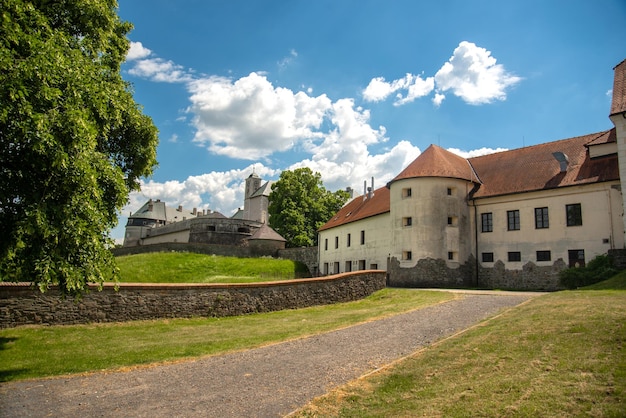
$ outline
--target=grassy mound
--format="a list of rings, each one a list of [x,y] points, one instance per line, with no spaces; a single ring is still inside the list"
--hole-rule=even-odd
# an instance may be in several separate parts
[[[127,283],[224,283],[284,280],[307,276],[308,272],[305,266],[301,263],[290,260],[266,258],[241,258],[199,254],[170,252],[172,253],[151,253],[117,257],[117,263],[120,270],[120,282]]]

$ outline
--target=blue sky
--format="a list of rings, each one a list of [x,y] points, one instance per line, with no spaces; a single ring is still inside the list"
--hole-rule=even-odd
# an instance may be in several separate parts
[[[160,130],[159,165],[152,177],[143,181],[141,192],[133,194],[111,236],[121,240],[126,217],[149,198],[159,198],[175,206],[216,210],[228,216],[243,205],[243,183],[253,170],[266,180],[277,179],[281,171],[306,166],[322,174],[324,185],[331,190],[353,187],[360,194],[365,180],[375,177],[376,187],[384,185],[432,143],[466,156],[475,155],[577,136],[612,128],[608,115],[614,66],[626,58],[626,2],[622,0],[424,1],[410,0],[285,0],[281,1],[205,0],[120,0],[119,15],[135,26],[129,37],[132,45],[122,70],[123,77],[133,85],[135,97]]]

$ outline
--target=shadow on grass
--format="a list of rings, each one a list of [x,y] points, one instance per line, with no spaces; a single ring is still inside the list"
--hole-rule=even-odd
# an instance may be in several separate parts
[[[584,287],[579,288],[578,290],[626,290],[626,270],[604,281],[591,285]]]

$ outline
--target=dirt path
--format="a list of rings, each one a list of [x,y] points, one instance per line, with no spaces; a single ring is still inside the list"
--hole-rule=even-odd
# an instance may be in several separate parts
[[[529,299],[532,294],[494,292],[487,294],[467,294],[462,298],[420,310],[319,335],[241,352],[174,364],[121,372],[99,373],[86,376],[4,383],[0,385],[0,416],[5,417],[203,417],[277,417],[286,415],[333,388],[409,354],[444,337],[451,335],[499,312]]]

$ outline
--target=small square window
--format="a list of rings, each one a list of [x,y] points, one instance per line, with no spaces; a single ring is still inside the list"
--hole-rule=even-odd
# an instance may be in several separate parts
[[[448,260],[453,260],[455,259],[454,254],[454,252],[448,252]]]
[[[412,217],[404,217],[402,221],[404,223],[402,223],[404,227],[412,226]]]
[[[494,253],[492,252],[486,252],[482,253],[482,262],[489,262],[489,263],[494,261]]]
[[[402,189],[402,197],[404,198],[408,198],[412,196],[412,189],[410,188],[406,188]]]
[[[452,196],[453,192],[453,189],[451,188],[447,188],[447,194],[448,196]]]
[[[511,262],[517,262],[521,261],[521,252],[508,252],[508,261]]]
[[[538,262],[541,261],[551,261],[551,251],[537,251],[536,254],[536,258]]]
[[[403,254],[403,260],[412,260],[412,252],[410,251],[404,251]]]

